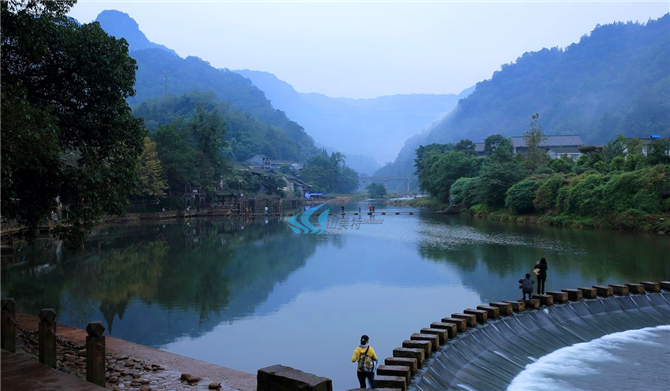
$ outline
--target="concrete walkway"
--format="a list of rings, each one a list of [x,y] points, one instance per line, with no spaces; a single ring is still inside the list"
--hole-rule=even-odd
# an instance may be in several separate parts
[[[91,383],[81,380],[76,377],[44,365],[30,358],[6,351],[2,349],[1,358],[1,386],[3,391],[20,391],[31,390],[35,391],[50,390],[96,391],[106,390],[105,389]]]

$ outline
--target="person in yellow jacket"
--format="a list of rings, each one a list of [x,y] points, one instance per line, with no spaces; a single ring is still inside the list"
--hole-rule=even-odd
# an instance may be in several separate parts
[[[370,388],[374,388],[374,373],[376,364],[378,360],[377,356],[373,348],[369,344],[369,338],[367,335],[363,335],[360,340],[360,344],[354,351],[351,361],[357,363],[357,375],[359,382],[361,388],[366,388],[366,379],[369,379],[370,384]]]

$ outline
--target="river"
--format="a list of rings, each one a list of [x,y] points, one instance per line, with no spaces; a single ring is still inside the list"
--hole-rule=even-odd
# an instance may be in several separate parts
[[[37,314],[42,307],[55,307],[60,323],[83,327],[91,320],[103,320],[108,335],[252,373],[259,368],[279,363],[333,379],[336,391],[356,387],[355,365],[349,361],[361,335],[367,334],[381,361],[413,333],[449,314],[490,301],[521,298],[517,282],[542,256],[548,260],[547,290],[612,283],[667,279],[670,273],[670,238],[662,236],[568,229],[498,223],[458,216],[436,215],[425,209],[376,205],[375,219],[365,216],[359,221],[348,215],[344,221],[331,216],[324,234],[295,234],[285,218],[262,218],[249,221],[228,218],[176,220],[99,227],[88,240],[83,251],[74,252],[56,241],[43,239],[2,260],[2,296],[16,298],[19,311]],[[349,213],[358,210],[358,204],[347,204]],[[380,214],[413,211],[415,215]],[[332,205],[333,212],[339,212],[341,205]],[[364,211],[369,203],[361,203]]]

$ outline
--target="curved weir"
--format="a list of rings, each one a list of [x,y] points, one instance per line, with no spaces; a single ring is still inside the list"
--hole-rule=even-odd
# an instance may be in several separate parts
[[[424,391],[443,390],[505,390],[526,366],[559,349],[600,338],[606,335],[624,331],[670,324],[670,292],[664,292],[599,298],[543,307],[537,310],[521,312],[489,321],[485,324],[471,328],[449,341],[436,352],[431,357],[413,379],[409,389]]]

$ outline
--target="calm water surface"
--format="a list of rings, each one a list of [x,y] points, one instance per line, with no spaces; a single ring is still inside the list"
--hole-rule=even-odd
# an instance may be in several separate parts
[[[482,303],[521,297],[517,282],[543,256],[549,263],[547,289],[553,289],[635,281],[667,279],[670,275],[670,238],[661,236],[574,230],[507,224],[440,215],[416,209],[377,205],[376,224],[331,221],[330,229],[319,235],[294,234],[285,219],[272,218],[250,221],[222,219],[197,219],[146,223],[101,228],[92,235],[83,252],[73,252],[54,241],[41,241],[3,259],[2,295],[15,297],[20,311],[37,314],[42,307],[55,307],[61,323],[82,327],[92,320],[103,320],[109,335],[252,373],[262,367],[279,363],[332,378],[336,390],[356,387],[355,366],[349,360],[361,334],[368,334],[381,360],[410,335],[442,317]],[[415,215],[380,215],[380,211],[416,211]],[[357,210],[359,204],[350,204],[346,210]]]

